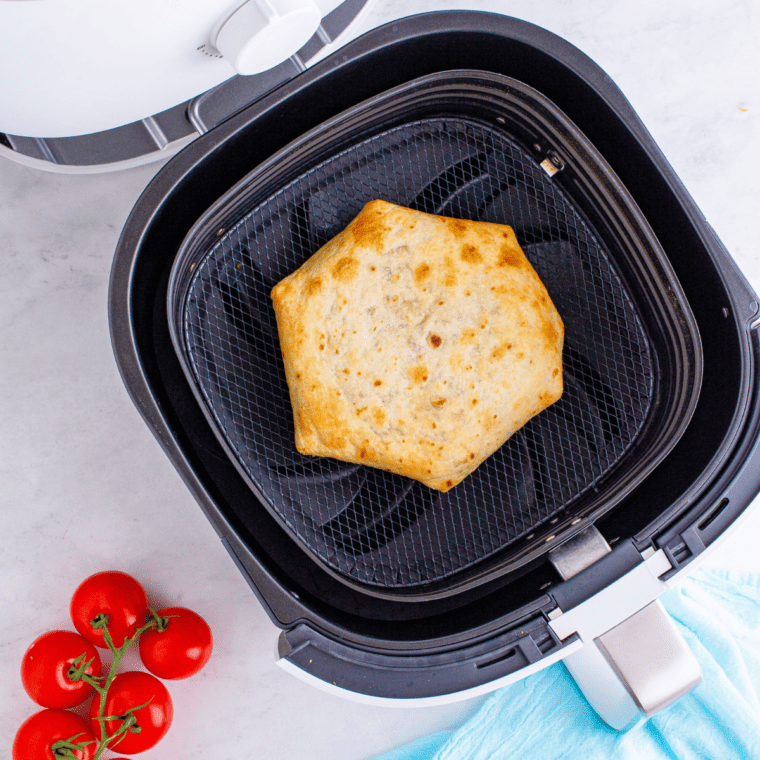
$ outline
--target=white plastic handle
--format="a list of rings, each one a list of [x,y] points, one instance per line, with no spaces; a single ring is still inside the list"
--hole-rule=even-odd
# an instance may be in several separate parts
[[[239,74],[250,75],[266,71],[290,57],[306,43],[316,31],[322,15],[314,0],[248,0],[230,16],[218,32],[214,45]]]
[[[585,644],[583,648],[564,659],[565,665],[590,704],[604,721],[617,730],[625,730],[643,718],[650,717],[698,685],[703,677],[698,662],[657,597],[664,587],[653,574],[647,560],[582,603],[567,612],[553,617],[551,624],[560,639],[576,632]],[[590,567],[610,553],[610,547],[596,528],[592,525],[550,553],[550,560],[565,581]],[[649,559],[655,564],[656,555]]]

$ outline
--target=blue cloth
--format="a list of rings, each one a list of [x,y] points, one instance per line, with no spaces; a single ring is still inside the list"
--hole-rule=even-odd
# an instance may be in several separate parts
[[[703,681],[696,689],[656,715],[623,734],[611,729],[594,713],[561,663],[493,693],[474,716],[458,729],[424,737],[375,760],[558,760],[562,759],[617,760],[760,760],[760,652],[744,640],[760,631],[760,575],[718,571],[698,570],[678,587],[663,594],[660,599],[671,614],[702,667]]]

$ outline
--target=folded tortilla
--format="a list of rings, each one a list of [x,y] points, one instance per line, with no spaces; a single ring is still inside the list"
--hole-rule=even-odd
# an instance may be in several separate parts
[[[377,467],[415,479],[444,492],[458,484],[534,416],[559,399],[563,388],[562,372],[563,322],[509,226],[430,215],[377,200],[367,204],[351,224],[272,290],[285,371],[294,413],[296,447],[300,453]]]

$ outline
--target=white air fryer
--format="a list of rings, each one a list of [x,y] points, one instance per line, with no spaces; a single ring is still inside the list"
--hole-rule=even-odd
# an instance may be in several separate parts
[[[109,299],[111,334],[118,367],[137,407],[278,629],[278,665],[317,687],[363,703],[408,707],[442,704],[489,692],[562,660],[595,710],[611,726],[622,731],[673,702],[701,681],[700,667],[657,598],[695,568],[702,557],[739,524],[760,488],[759,302],[621,92],[595,64],[569,43],[534,25],[496,14],[449,11],[410,16],[344,45],[375,0],[186,0],[180,14],[170,0],[111,2],[80,0],[0,0],[0,27],[11,30],[0,49],[0,155],[47,171],[100,172],[146,163],[178,152],[147,187],[126,223],[114,258]],[[373,193],[425,211],[509,223],[544,280],[567,325],[573,308],[572,278],[549,270],[562,256],[586,289],[585,303],[610,302],[601,318],[624,323],[637,351],[607,350],[599,334],[568,331],[566,398],[516,436],[511,448],[444,496],[371,470],[299,460],[287,425],[287,390],[278,368],[268,295],[272,285],[342,227]],[[233,346],[238,366],[224,366],[218,334]],[[233,381],[246,391],[231,400],[226,390]],[[549,471],[546,462],[561,463],[570,475]],[[528,198],[539,188],[542,210]],[[613,368],[634,378],[617,381]]]

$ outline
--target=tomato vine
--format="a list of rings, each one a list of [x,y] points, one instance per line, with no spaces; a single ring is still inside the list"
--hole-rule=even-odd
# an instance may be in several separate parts
[[[198,672],[207,662],[213,646],[211,632],[203,618],[190,610],[177,607],[156,612],[148,603],[148,597],[138,582],[124,573],[106,572],[89,577],[77,589],[71,603],[72,620],[79,634],[57,631],[42,635],[27,651],[22,668],[22,681],[30,697],[47,709],[30,717],[18,731],[13,747],[13,760],[28,760],[33,757],[75,760],[99,760],[107,748],[131,754],[150,748],[162,738],[171,724],[173,709],[169,693],[156,675],[169,679],[185,678]],[[124,655],[146,633],[152,638],[144,646],[140,641],[140,655],[149,673],[140,671],[118,672]],[[95,694],[90,713],[90,725],[77,715],[57,708],[56,701],[70,708],[89,696],[94,689]],[[113,658],[107,673],[102,675],[100,660],[92,644],[110,650]],[[85,651],[75,657],[78,642]]]

